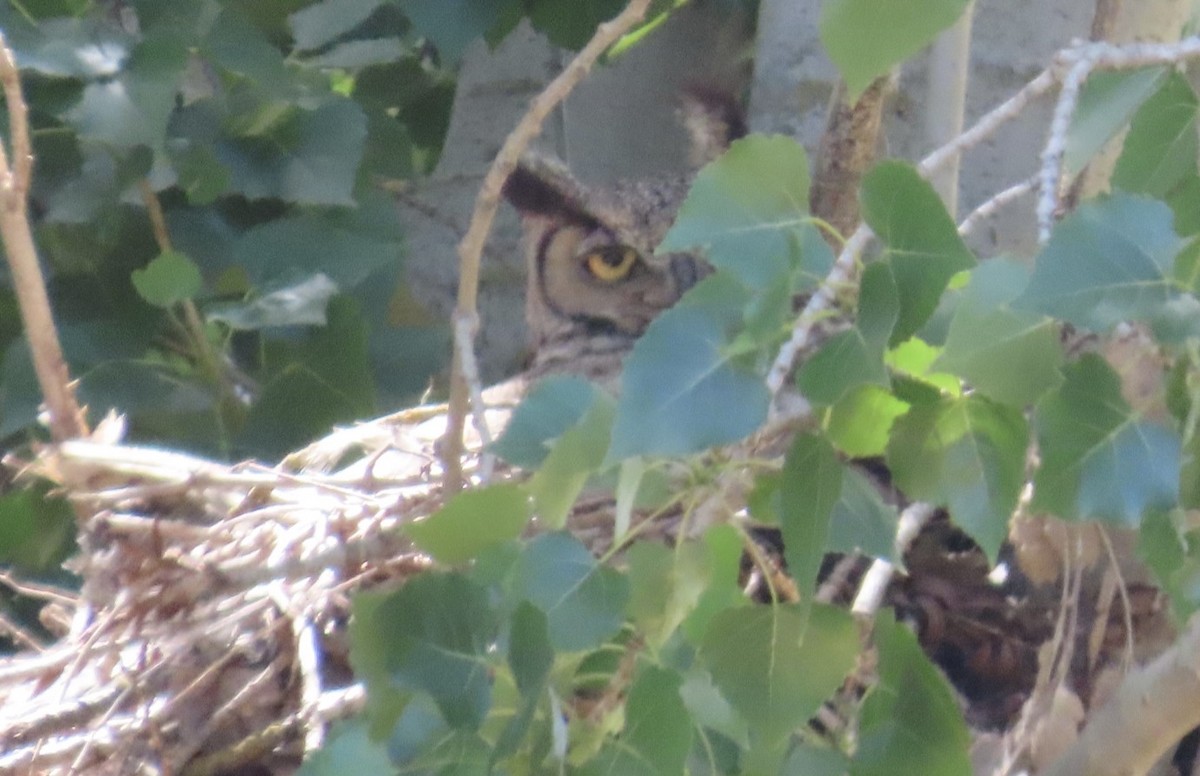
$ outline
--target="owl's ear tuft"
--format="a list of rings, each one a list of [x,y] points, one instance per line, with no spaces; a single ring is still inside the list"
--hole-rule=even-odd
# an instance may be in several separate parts
[[[527,156],[516,168],[504,184],[502,195],[525,217],[543,217],[593,227],[598,225],[597,220],[586,210],[583,188],[564,167],[546,158]]]
[[[691,147],[689,157],[694,167],[700,167],[720,156],[732,142],[748,134],[748,127],[745,113],[739,100],[732,91],[709,85],[692,85],[685,89],[681,98],[680,118],[689,135]]]

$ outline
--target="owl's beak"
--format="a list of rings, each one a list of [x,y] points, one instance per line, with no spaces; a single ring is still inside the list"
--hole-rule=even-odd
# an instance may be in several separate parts
[[[676,286],[676,293],[680,296],[713,271],[707,263],[699,260],[694,256],[687,254],[671,254],[668,258],[668,267]]]

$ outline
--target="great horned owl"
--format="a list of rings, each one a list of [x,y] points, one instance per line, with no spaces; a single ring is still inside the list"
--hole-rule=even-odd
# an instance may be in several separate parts
[[[690,185],[691,175],[624,181],[603,187],[588,187],[575,180],[562,164],[536,157],[524,160],[507,182],[503,193],[521,214],[525,236],[527,273],[526,314],[533,356],[527,376],[539,377],[549,373],[572,373],[602,382],[612,381],[619,372],[621,359],[655,316],[675,302],[708,271],[702,261],[692,254],[654,255]],[[686,96],[681,113],[692,140],[693,162],[698,167],[724,150],[733,139],[745,134],[745,126],[735,102],[723,94],[694,90]]]

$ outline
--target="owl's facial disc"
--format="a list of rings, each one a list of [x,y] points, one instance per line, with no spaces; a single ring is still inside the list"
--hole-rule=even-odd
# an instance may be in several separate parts
[[[592,228],[577,225],[560,227],[547,232],[538,251],[536,267],[540,294],[547,307],[555,313],[587,326],[591,331],[638,336],[658,313],[676,302],[680,296],[693,283],[697,273],[686,266],[690,257],[681,256],[670,262],[648,261],[633,248],[620,242],[613,233],[602,227]]]

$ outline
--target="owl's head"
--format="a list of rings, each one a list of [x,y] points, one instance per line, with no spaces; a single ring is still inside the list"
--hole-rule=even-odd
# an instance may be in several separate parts
[[[654,249],[665,234],[686,191],[687,179],[625,182],[602,188],[585,188],[560,165],[545,159],[529,158],[518,167],[505,186],[505,195],[521,214],[525,233],[527,266],[526,317],[534,353],[532,368],[537,372],[566,371],[598,378],[615,369],[620,358],[656,315],[673,304],[705,271],[690,253],[654,257]]]
[[[619,370],[620,358],[660,312],[672,305],[709,270],[702,260],[693,254],[655,255],[655,250],[670,227],[691,183],[691,175],[623,181],[604,187],[585,187],[560,163],[541,157],[527,157],[509,178],[503,193],[521,214],[525,234],[527,272],[526,317],[533,350],[533,372],[569,372],[595,378],[612,378]],[[710,91],[694,90],[685,98],[682,119],[691,136],[694,161],[698,166],[723,151],[731,140],[746,133],[734,100]]]

